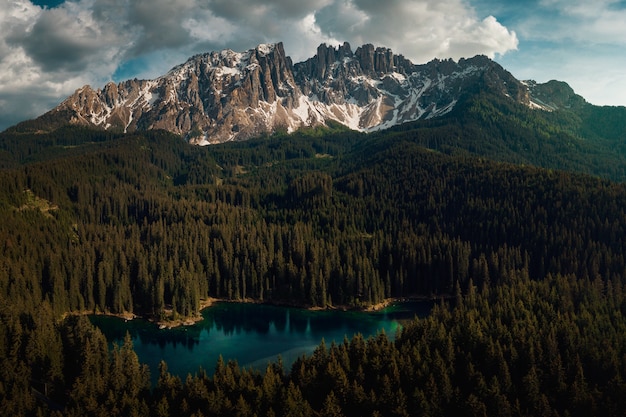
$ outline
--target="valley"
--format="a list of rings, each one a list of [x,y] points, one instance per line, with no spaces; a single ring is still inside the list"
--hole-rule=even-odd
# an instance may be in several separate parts
[[[502,70],[490,64],[479,79],[465,79],[469,88],[443,114],[366,132],[350,129],[335,119],[299,129],[262,130],[244,139],[197,147],[187,134],[160,129],[103,128],[92,123],[68,123],[71,110],[57,110],[0,132],[0,401],[9,415],[181,415],[345,415],[386,415],[619,416],[626,407],[626,319],[626,166],[624,108],[592,107],[563,84],[506,84],[521,94],[531,90],[551,111],[539,109],[502,92]],[[338,324],[338,314],[360,315],[341,341],[307,341],[307,348],[287,364],[267,359],[276,351],[240,363],[229,360],[234,348],[225,345],[222,359],[209,357],[180,371],[174,364],[181,352],[172,353],[172,367],[153,356],[143,361],[144,340],[128,333],[107,334],[93,322],[115,320],[104,315],[132,315],[166,323],[183,323],[224,307],[252,310],[253,324],[228,313],[221,326],[232,334],[285,321],[261,316],[274,305],[301,306],[287,310],[292,318],[302,314]],[[360,326],[379,313],[360,313],[390,299],[436,299],[429,314],[406,321],[394,338]],[[349,51],[320,49],[305,73],[325,73],[319,57]],[[210,320],[166,332],[201,333]],[[186,336],[172,343],[194,348],[197,341]],[[231,301],[202,310],[211,298]],[[154,326],[146,321],[134,320],[128,326]],[[287,342],[297,343],[300,335],[286,334]],[[200,56],[177,69],[194,67]],[[261,349],[255,340],[237,342]],[[463,64],[440,61],[436,68]]]

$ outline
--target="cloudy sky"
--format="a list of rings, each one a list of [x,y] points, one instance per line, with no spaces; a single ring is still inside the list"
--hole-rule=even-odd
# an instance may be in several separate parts
[[[599,105],[626,105],[626,0],[383,0],[272,0],[261,3],[251,0],[0,0],[0,131],[22,120],[35,117],[50,109],[86,83],[98,88],[111,80],[116,82],[131,78],[155,78],[194,54],[228,48],[241,52],[262,43],[282,41],[287,54],[296,62],[313,56],[320,42],[335,45],[348,41],[354,48],[365,43],[388,47],[420,64],[435,58],[457,58],[484,54],[494,59],[520,79],[533,79],[542,83],[554,78],[565,81],[590,102]]]

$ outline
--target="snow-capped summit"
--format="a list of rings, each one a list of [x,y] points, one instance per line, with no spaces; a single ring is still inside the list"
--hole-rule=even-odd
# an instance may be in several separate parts
[[[451,111],[464,95],[483,89],[502,94],[530,106],[529,87],[517,80],[500,66],[484,56],[458,60],[435,60],[423,65],[415,65],[401,55],[396,55],[389,49],[366,44],[353,51],[348,42],[336,47],[320,45],[315,56],[295,65],[285,53],[282,43],[263,44],[244,52],[226,50],[197,55],[155,80],[128,80],[118,84],[110,83],[101,89],[95,90],[88,86],[82,88],[46,115],[57,114],[70,122],[124,131],[163,129],[183,135],[193,143],[202,145],[244,139],[281,129],[293,131],[301,127],[319,125],[332,120],[361,131],[373,131],[410,121],[441,116]]]

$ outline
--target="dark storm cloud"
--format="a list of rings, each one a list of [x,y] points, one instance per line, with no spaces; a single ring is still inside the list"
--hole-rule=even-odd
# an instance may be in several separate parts
[[[99,46],[98,35],[92,28],[82,27],[80,31],[76,31],[77,22],[65,13],[55,9],[43,13],[28,33],[21,33],[8,38],[8,43],[17,46],[22,46],[30,58],[40,66],[43,71],[83,71],[87,67],[90,53]]]
[[[128,51],[128,55],[133,56],[139,55],[163,48],[175,48],[189,44],[193,41],[188,30],[182,23],[194,13],[195,5],[194,1],[181,0],[164,2],[156,2],[152,0],[139,0],[130,2],[128,12],[128,25],[136,30],[136,41]]]

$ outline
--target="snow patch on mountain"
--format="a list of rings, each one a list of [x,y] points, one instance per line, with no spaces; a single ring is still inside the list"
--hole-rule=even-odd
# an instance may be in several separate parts
[[[143,129],[165,129],[184,136],[192,143],[202,145],[245,139],[281,129],[291,132],[306,126],[322,125],[332,120],[355,130],[370,132],[388,128],[406,122],[443,116],[453,110],[463,95],[477,88],[487,88],[535,108],[549,110],[550,106],[528,93],[534,86],[521,83],[497,64],[483,56],[458,60],[434,60],[424,65],[417,65],[385,48],[363,45],[353,52],[349,44],[345,43],[336,48],[321,44],[314,57],[294,65],[283,49],[282,43],[263,44],[244,52],[226,50],[197,55],[153,80],[130,80],[117,84],[109,83],[100,91],[84,86],[54,110],[69,109],[73,115],[70,122],[91,125],[128,132]]]

